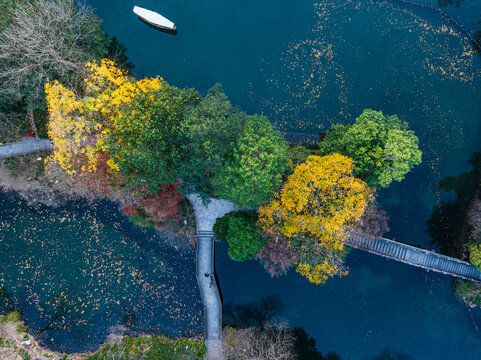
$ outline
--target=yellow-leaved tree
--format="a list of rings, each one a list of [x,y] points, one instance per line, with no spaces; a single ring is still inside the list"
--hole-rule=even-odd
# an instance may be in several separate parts
[[[126,72],[116,67],[115,63],[104,58],[100,64],[93,62],[87,63],[84,80],[84,88],[79,96],[56,81],[46,84],[45,88],[49,114],[49,121],[48,132],[54,146],[53,154],[49,160],[59,164],[63,170],[70,174],[81,173],[96,173],[100,167],[113,172],[118,171],[118,164],[104,152],[104,144],[110,132],[118,126],[117,121],[121,115],[121,108],[133,100],[136,95],[142,92],[147,93],[153,90],[157,90],[166,85],[164,81],[159,77],[134,81],[127,77]]]
[[[309,156],[305,162],[298,165],[289,177],[281,190],[272,201],[259,209],[259,223],[264,230],[272,233],[286,236],[297,255],[297,271],[311,282],[317,284],[325,282],[329,278],[337,275],[341,276],[347,273],[343,266],[342,257],[344,250],[343,240],[347,233],[346,228],[359,221],[373,195],[371,190],[365,182],[353,176],[353,160],[338,153],[325,156]]]

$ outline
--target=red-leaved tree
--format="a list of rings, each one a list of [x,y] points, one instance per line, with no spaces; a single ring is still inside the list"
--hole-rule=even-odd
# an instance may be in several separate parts
[[[155,223],[161,223],[167,220],[176,214],[179,210],[179,205],[183,198],[183,197],[177,189],[177,184],[168,184],[163,186],[162,190],[156,195],[152,195],[142,199],[138,200],[133,204],[126,205],[122,208],[122,212],[126,215],[145,215],[146,219]]]

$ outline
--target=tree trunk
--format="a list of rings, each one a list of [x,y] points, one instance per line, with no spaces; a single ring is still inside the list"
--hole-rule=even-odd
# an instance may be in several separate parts
[[[34,115],[33,110],[29,110],[28,115],[31,127],[33,132],[36,139],[39,139],[37,128],[34,119]]]

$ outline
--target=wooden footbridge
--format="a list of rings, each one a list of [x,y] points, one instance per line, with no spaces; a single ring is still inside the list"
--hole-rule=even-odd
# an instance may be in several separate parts
[[[428,270],[441,273],[455,277],[478,282],[481,282],[481,273],[474,265],[456,258],[451,257],[440,254],[433,251],[423,249],[397,241],[366,234],[354,229],[351,229],[344,243],[349,246],[391,259]],[[2,145],[0,147],[0,159],[38,151],[51,149],[52,145],[48,139],[38,139]]]
[[[481,282],[481,272],[471,263],[437,253],[433,251],[423,249],[397,241],[392,240],[381,237],[366,234],[352,228],[343,244],[362,250],[391,259],[428,270],[437,272],[472,281]]]

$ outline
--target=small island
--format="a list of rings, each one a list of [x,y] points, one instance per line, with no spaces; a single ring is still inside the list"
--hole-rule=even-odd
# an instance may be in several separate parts
[[[260,266],[276,282],[288,278],[304,287],[327,287],[337,279],[350,277],[349,254],[360,250],[435,273],[453,276],[455,292],[469,308],[481,305],[480,155],[476,153],[471,160],[472,170],[440,181],[439,190],[456,192],[456,202],[439,202],[428,223],[430,234],[441,250],[424,248],[405,239],[384,238],[390,230],[388,213],[384,208],[390,193],[399,193],[400,183],[422,166],[425,134],[421,134],[405,114],[373,107],[367,100],[355,114],[343,115],[343,121],[331,121],[329,126],[293,142],[288,131],[281,131],[274,114],[251,113],[236,105],[222,85],[214,82],[207,91],[175,86],[160,74],[140,77],[126,55],[126,47],[103,31],[102,20],[87,7],[70,0],[27,0],[23,2],[4,0],[0,3],[0,187],[35,207],[61,208],[71,203],[108,201],[138,229],[163,236],[182,258],[185,252],[196,252],[190,267],[195,270],[199,297],[202,301],[204,331],[174,335],[175,328],[163,335],[156,329],[135,330],[135,311],[125,313],[122,326],[114,327],[95,350],[75,353],[49,350],[42,336],[58,330],[70,334],[66,317],[76,312],[78,324],[86,321],[80,299],[62,291],[43,304],[26,284],[24,291],[40,310],[49,311],[44,328],[30,328],[28,319],[34,315],[18,307],[19,292],[10,294],[0,267],[0,356],[9,359],[200,359],[215,360],[294,359],[343,360],[339,354],[317,350],[316,340],[301,327],[281,320],[282,307],[275,296],[235,305],[223,301],[224,294],[215,265],[215,248],[223,247],[234,266]],[[168,269],[151,247],[138,257],[151,257],[152,272]],[[371,359],[412,359],[402,351],[385,350]],[[104,268],[123,274],[118,261]],[[0,240],[5,255],[11,250],[4,240]],[[142,287],[153,286],[142,278]],[[438,11],[425,5],[422,11]],[[402,2],[400,7],[417,6]],[[46,246],[32,241],[32,246]]]

